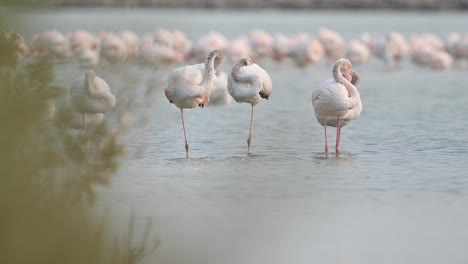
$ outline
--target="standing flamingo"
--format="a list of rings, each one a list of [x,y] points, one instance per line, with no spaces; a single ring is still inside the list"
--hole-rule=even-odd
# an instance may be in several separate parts
[[[353,120],[358,118],[362,110],[360,95],[355,85],[359,84],[359,75],[351,69],[352,65],[350,61],[346,59],[338,59],[333,67],[333,78],[321,82],[319,88],[314,90],[312,94],[312,102],[317,120],[324,128],[325,138],[325,153],[328,158],[328,147],[326,126],[337,127],[337,132],[335,149],[337,158],[339,155],[339,149],[341,132],[341,128],[349,123]]]
[[[219,50],[212,50],[205,59],[205,63],[185,66],[174,69],[168,76],[168,86],[165,90],[165,94],[170,103],[175,104],[181,111],[182,124],[183,126],[185,141],[186,157],[189,158],[189,146],[185,126],[183,110],[185,108],[194,108],[197,106],[203,108],[205,104],[209,101],[210,92],[215,84],[215,70],[220,65],[223,60],[223,53]]]
[[[107,82],[95,74],[94,70],[88,70],[85,74],[78,77],[72,81],[70,89],[70,101],[73,108],[81,114],[84,133],[86,132],[86,124],[85,115],[88,114],[104,113],[115,107],[115,98],[111,91]]]
[[[254,107],[259,103],[262,98],[268,99],[272,92],[272,81],[268,73],[262,68],[256,64],[253,63],[252,59],[248,58],[242,58],[233,65],[228,80],[228,92],[238,103],[245,102],[251,104],[251,119],[249,133],[249,137],[247,141],[248,145],[248,152],[249,154],[252,141],[252,131]]]

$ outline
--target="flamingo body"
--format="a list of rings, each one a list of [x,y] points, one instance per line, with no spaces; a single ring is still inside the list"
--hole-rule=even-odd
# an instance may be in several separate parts
[[[175,104],[181,111],[181,117],[183,126],[185,141],[186,157],[189,158],[189,147],[185,125],[183,109],[195,108],[197,106],[204,107],[205,103],[209,101],[210,92],[215,84],[216,77],[214,73],[223,60],[223,53],[219,50],[212,50],[205,59],[205,63],[185,66],[174,69],[168,76],[168,86],[165,90],[165,94],[170,103]]]
[[[115,99],[107,82],[98,76],[95,75],[93,71],[90,70],[85,74],[78,77],[72,82],[70,89],[70,101],[72,105],[79,113],[86,114],[104,113],[115,107]],[[90,90],[94,90],[91,93]]]
[[[217,76],[217,77],[214,87],[213,85],[213,89],[210,94],[210,105],[225,105],[230,103],[232,98],[229,94],[227,90],[227,73],[223,72],[220,72]]]
[[[314,112],[317,120],[323,127],[324,123],[324,116],[326,116],[326,126],[337,127],[338,117],[340,120],[340,126],[343,127],[359,117],[362,110],[362,103],[355,104],[349,100],[349,93],[345,86],[337,82],[333,79],[328,79],[321,83],[318,89],[314,90],[312,96],[313,100]]]
[[[339,150],[341,131],[341,127],[346,125],[358,118],[362,110],[360,95],[356,87],[359,81],[359,75],[351,69],[352,65],[350,61],[346,59],[340,59],[333,65],[333,78],[323,81],[317,89],[312,92],[312,103],[317,121],[324,127],[325,141],[325,152],[328,157],[327,126],[337,127],[336,143],[335,148],[337,157],[339,156],[340,150]]]
[[[248,103],[255,105],[257,104],[264,98],[268,99],[272,92],[272,81],[268,73],[262,68],[256,64],[253,64],[241,67],[239,71],[239,75],[248,76],[258,76],[258,82],[252,78],[252,82],[240,83],[234,81],[231,74],[228,78],[228,90],[230,95],[239,103],[243,102]],[[255,89],[255,85],[257,88]]]
[[[253,113],[254,114],[254,106],[259,103],[262,98],[268,99],[272,92],[272,82],[270,77],[266,71],[256,64],[254,64],[250,58],[241,58],[232,68],[228,80],[228,92],[238,103],[245,102],[251,104],[251,119],[250,123],[249,136],[247,141],[248,145],[248,152],[249,154],[252,141]]]
[[[205,71],[205,66],[204,62],[199,64],[185,66],[174,69],[169,75],[168,80],[168,87],[166,91],[167,98],[179,108],[181,109],[188,108],[194,108],[207,102],[210,95],[210,89],[205,89],[201,85]],[[213,84],[214,82],[217,76],[213,76]]]

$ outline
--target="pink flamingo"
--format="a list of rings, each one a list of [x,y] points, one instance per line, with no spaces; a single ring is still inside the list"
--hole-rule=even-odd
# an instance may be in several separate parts
[[[338,59],[333,67],[333,78],[321,82],[319,87],[312,92],[312,103],[317,121],[324,127],[325,141],[325,153],[328,158],[327,126],[337,127],[336,143],[335,148],[337,157],[339,156],[340,150],[340,144],[341,128],[359,117],[362,110],[360,95],[355,85],[359,84],[359,75],[352,70],[352,65],[350,61],[346,59]]]
[[[180,67],[171,71],[168,78],[168,86],[165,90],[165,94],[170,103],[175,104],[181,111],[182,124],[183,126],[185,141],[186,157],[189,158],[189,146],[185,126],[183,109],[195,108],[197,106],[203,108],[205,104],[209,101],[210,93],[213,89],[216,77],[214,71],[220,65],[223,59],[223,53],[219,50],[213,50],[207,56],[204,63]]]

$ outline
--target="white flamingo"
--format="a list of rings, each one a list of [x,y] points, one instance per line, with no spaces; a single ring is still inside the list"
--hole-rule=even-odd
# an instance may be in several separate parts
[[[309,64],[313,64],[319,61],[324,53],[324,49],[318,40],[310,36],[306,33],[299,33],[291,38],[290,45],[290,50],[289,55],[295,62],[299,67],[305,67],[309,65]]]
[[[230,61],[235,62],[244,57],[248,57],[254,54],[249,44],[247,37],[243,36],[241,36],[231,41],[226,49],[226,53],[225,51],[226,56]]]
[[[280,33],[276,33],[273,38],[274,39],[272,49],[272,58],[277,62],[281,62],[287,58],[290,51],[290,39],[286,36]]]
[[[94,67],[98,65],[99,61],[99,55],[98,51],[88,49],[81,51],[78,55],[77,53],[76,58],[81,68],[88,69],[94,68]]]
[[[87,50],[98,51],[99,47],[99,40],[96,36],[89,32],[85,30],[77,30],[67,35],[68,41],[70,45],[71,50],[74,55],[78,55]]]
[[[370,58],[371,54],[370,50],[369,49],[366,45],[366,44],[358,40],[354,39],[349,42],[349,43],[347,51],[346,56],[352,63],[357,64],[363,64],[368,62]]]
[[[38,35],[34,35],[31,42],[31,48],[33,52],[36,56],[46,56],[58,59],[67,59],[71,56],[71,52],[68,40],[65,35],[55,30],[51,30],[53,31],[48,31]]]
[[[115,106],[115,99],[107,82],[95,74],[94,70],[88,70],[86,73],[78,77],[72,81],[70,89],[70,101],[73,108],[81,114],[84,133],[86,132],[86,119],[85,121],[86,114],[90,114],[103,113],[107,112]]]
[[[217,49],[223,52],[225,51],[228,45],[228,40],[220,33],[212,31],[207,34],[202,36],[195,42],[191,48],[190,56],[194,59],[199,60],[205,57],[207,53],[215,49]]]
[[[359,76],[351,69],[352,65],[350,61],[346,59],[338,59],[333,67],[333,78],[324,81],[320,84],[319,88],[314,90],[312,94],[312,102],[317,121],[324,127],[325,139],[325,153],[328,158],[328,147],[326,126],[337,127],[336,143],[335,148],[337,158],[339,154],[339,149],[341,132],[341,128],[359,117],[362,110],[360,95],[356,87],[359,81]]]
[[[183,109],[195,108],[197,106],[203,108],[205,104],[209,101],[210,92],[215,84],[215,70],[221,63],[223,59],[223,53],[219,50],[213,50],[207,56],[204,63],[179,67],[170,72],[168,79],[168,86],[165,90],[165,94],[170,103],[175,104],[181,111],[182,124],[183,126],[185,141],[186,156],[189,157],[189,146],[185,126]]]
[[[249,133],[249,137],[247,141],[248,145],[248,152],[249,154],[252,141],[252,131],[254,107],[264,98],[268,99],[272,92],[272,81],[268,73],[262,68],[256,64],[254,64],[250,58],[242,58],[232,67],[231,72],[228,78],[228,92],[238,103],[245,102],[251,104],[251,119]]]
[[[210,105],[225,105],[230,104],[232,98],[229,94],[227,90],[227,73],[225,72],[219,72],[217,75],[216,81],[210,94]]]
[[[110,32],[112,33],[104,33],[102,37],[101,43],[101,47],[100,52],[102,57],[106,60],[112,63],[118,63],[126,61],[128,57],[128,52],[127,47],[125,43],[122,39],[120,35]]]
[[[336,32],[327,28],[322,28],[319,30],[318,37],[319,41],[322,43],[323,49],[324,47],[326,57],[330,60],[338,59],[339,58],[345,54],[346,48],[344,40],[339,33]]]
[[[128,30],[124,30],[117,33],[117,34],[123,42],[126,47],[127,55],[128,59],[135,59],[137,58],[139,54],[140,42],[141,42],[140,38],[137,34],[132,31]]]
[[[252,49],[254,53],[257,58],[261,58],[265,56],[270,56],[272,51],[273,42],[273,38],[266,32],[262,30],[256,29],[252,31],[251,32],[249,36],[249,42]]]

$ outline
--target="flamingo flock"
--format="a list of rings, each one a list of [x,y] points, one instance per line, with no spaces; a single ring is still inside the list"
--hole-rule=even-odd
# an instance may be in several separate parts
[[[46,56],[61,62],[70,62],[75,61],[85,69],[93,68],[102,63],[114,64],[131,63],[153,66],[163,66],[169,64],[180,64],[190,61],[202,61],[211,50],[218,49],[226,55],[226,59],[233,63],[244,57],[248,57],[257,60],[269,58],[278,63],[290,60],[300,67],[305,67],[323,60],[331,63],[341,57],[346,57],[354,64],[365,64],[374,59],[381,61],[389,68],[399,67],[404,59],[408,59],[416,65],[437,70],[444,70],[468,61],[468,33],[449,32],[445,40],[429,32],[416,33],[406,36],[398,32],[376,33],[365,32],[347,40],[337,32],[328,28],[321,28],[314,34],[298,32],[288,36],[279,32],[272,34],[260,29],[253,29],[249,34],[237,36],[230,40],[219,32],[211,31],[196,38],[189,38],[183,31],[158,28],[153,32],[140,35],[128,30],[94,33],[80,29],[66,34],[53,30],[33,35],[28,41],[21,37],[21,58],[34,58]]]
[[[17,59],[22,60],[46,57],[58,62],[67,62],[75,60],[85,69],[85,73],[71,82],[70,93],[71,105],[81,117],[81,127],[85,133],[88,122],[101,122],[104,114],[115,106],[115,99],[108,84],[95,74],[94,70],[101,62],[113,65],[125,63],[135,63],[163,67],[170,65],[177,65],[168,75],[167,87],[164,91],[168,101],[180,109],[185,141],[186,156],[189,157],[189,145],[183,110],[198,107],[202,108],[207,104],[228,104],[232,99],[239,103],[249,103],[251,107],[251,118],[246,150],[251,153],[254,108],[263,99],[268,99],[272,93],[272,80],[268,73],[258,65],[268,59],[280,64],[289,61],[300,67],[306,67],[322,60],[333,63],[332,78],[325,80],[312,91],[312,103],[316,119],[320,125],[324,127],[325,145],[325,155],[328,156],[327,126],[337,128],[335,150],[337,157],[340,152],[341,128],[359,117],[362,107],[358,86],[361,77],[352,68],[353,64],[365,64],[374,59],[380,60],[388,69],[401,67],[402,61],[407,59],[416,65],[436,70],[445,70],[457,65],[468,65],[468,33],[451,32],[445,41],[431,33],[416,33],[407,37],[397,32],[389,32],[384,34],[364,33],[347,41],[337,32],[327,28],[320,28],[316,36],[303,32],[287,35],[280,33],[272,35],[260,29],[254,29],[248,35],[240,36],[230,40],[218,32],[212,31],[196,39],[190,39],[183,31],[158,28],[154,32],[139,35],[131,31],[107,32],[97,35],[84,30],[77,30],[66,35],[57,31],[49,31],[34,35],[28,43],[20,34],[13,32],[18,49]],[[232,67],[228,74],[217,69],[223,62],[231,63]],[[180,66],[191,61],[205,62]]]
[[[351,61],[340,57],[335,63],[332,70],[333,78],[322,82],[318,88],[312,92],[312,102],[317,121],[324,127],[325,137],[325,154],[328,158],[327,126],[337,127],[337,135],[335,148],[337,158],[340,153],[340,144],[341,128],[359,117],[362,110],[360,95],[356,87],[360,80],[359,75],[352,68]],[[165,90],[165,94],[168,101],[180,109],[185,141],[186,158],[189,158],[189,147],[184,118],[184,109],[191,109],[197,106],[202,108],[210,101],[211,93],[216,85],[216,76],[214,72],[223,61],[223,53],[219,50],[215,49],[208,54],[204,63],[180,67],[171,71],[168,77],[168,86]],[[251,151],[254,108],[262,99],[268,99],[272,93],[272,81],[270,75],[250,58],[245,57],[238,60],[232,67],[227,80],[227,90],[234,100],[239,103],[251,103],[251,116],[248,141],[248,155]]]

